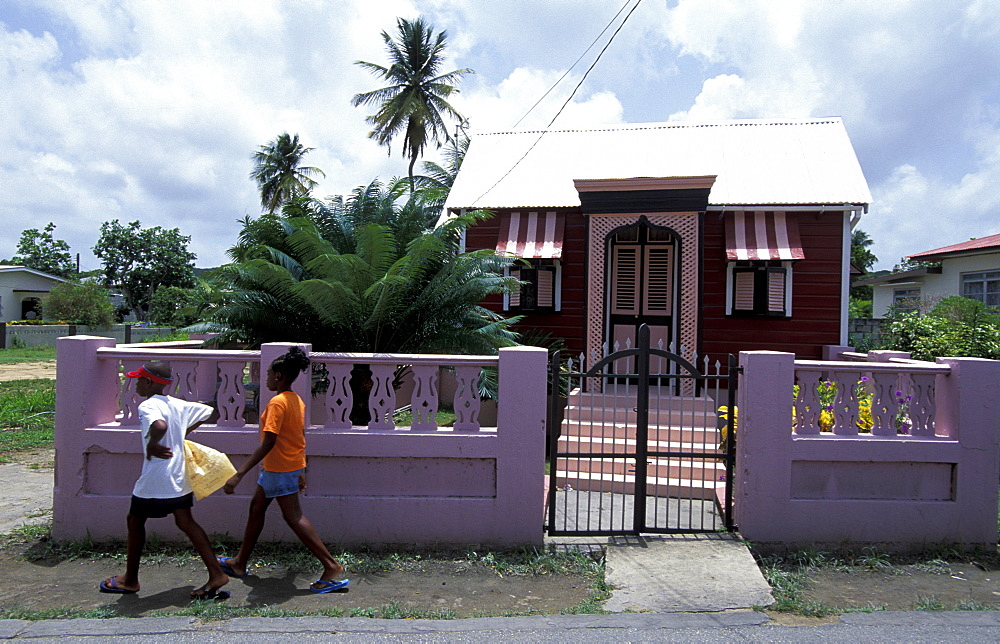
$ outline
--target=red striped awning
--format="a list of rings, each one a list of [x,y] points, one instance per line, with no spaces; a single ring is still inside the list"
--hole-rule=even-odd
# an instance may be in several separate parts
[[[524,213],[512,212],[504,215],[501,221],[496,249],[497,253],[510,253],[522,258],[561,258],[565,223],[563,216],[553,212],[544,213],[532,212]]]
[[[752,212],[738,211],[725,215],[727,259],[732,261],[745,260],[798,260],[805,259],[799,235],[797,220],[783,212]]]

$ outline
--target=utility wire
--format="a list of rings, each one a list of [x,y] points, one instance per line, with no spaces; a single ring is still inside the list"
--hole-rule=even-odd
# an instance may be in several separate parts
[[[491,186],[472,202],[475,203],[484,197],[505,179],[533,150],[558,118],[575,95],[615,38],[641,3],[643,0],[635,0],[635,4],[612,35],[566,100],[544,130],[540,131],[538,136],[521,158]]]
[[[632,0],[626,0],[619,10],[587,48],[562,75],[510,129],[516,129],[519,125],[569,74],[584,57],[597,43],[614,23]]]

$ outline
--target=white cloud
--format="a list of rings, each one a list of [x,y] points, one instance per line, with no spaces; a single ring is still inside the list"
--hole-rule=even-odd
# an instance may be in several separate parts
[[[9,0],[0,4],[0,134],[5,146],[0,172],[0,257],[12,255],[20,230],[53,221],[88,269],[97,264],[89,257],[100,223],[112,218],[182,228],[203,266],[218,264],[237,235],[236,219],[259,212],[258,196],[248,176],[252,151],[284,130],[299,134],[304,144],[315,148],[306,160],[327,172],[316,195],[344,193],[375,178],[405,174],[407,164],[396,147],[391,155],[367,138],[366,109],[350,107],[351,96],[381,84],[353,61],[385,61],[380,31],[393,32],[397,16],[422,16],[451,37],[445,68],[473,67],[455,101],[476,130],[509,129],[580,55],[621,7],[601,0],[474,2],[467,0],[296,0],[98,0],[83,2]],[[938,245],[939,238],[921,236],[945,222],[960,238],[989,234],[999,206],[993,194],[1000,172],[1000,3],[991,0],[887,2],[865,0],[682,0],[641,3],[555,125],[559,127],[676,118],[843,116],[877,200],[862,224],[875,241],[874,251],[891,265],[899,256]],[[521,126],[546,125],[610,36],[610,31]]]

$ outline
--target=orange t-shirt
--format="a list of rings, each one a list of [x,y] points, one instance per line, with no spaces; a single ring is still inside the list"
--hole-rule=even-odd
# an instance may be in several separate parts
[[[263,432],[270,432],[277,435],[275,446],[263,459],[263,466],[265,470],[273,472],[286,472],[298,470],[306,467],[304,428],[305,416],[305,406],[300,396],[290,390],[276,395],[270,400],[261,416],[261,436],[263,440]]]

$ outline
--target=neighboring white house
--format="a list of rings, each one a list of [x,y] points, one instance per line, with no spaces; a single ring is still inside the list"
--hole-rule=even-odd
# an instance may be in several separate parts
[[[909,259],[940,263],[936,266],[920,268],[857,281],[856,285],[871,285],[873,289],[873,316],[884,319],[893,305],[903,310],[932,305],[946,297],[960,295],[981,301],[988,305],[1000,307],[1000,234],[996,234],[911,255]]]
[[[22,266],[6,265],[0,265],[0,322],[9,322],[14,320],[33,319],[37,316],[35,309],[48,293],[53,285],[67,280],[56,276]]]

